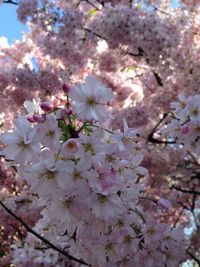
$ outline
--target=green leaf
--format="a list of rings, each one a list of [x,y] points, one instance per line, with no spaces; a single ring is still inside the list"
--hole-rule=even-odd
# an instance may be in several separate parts
[[[0,250],[0,258],[4,257],[6,255],[4,251]]]
[[[89,135],[87,136],[91,135],[91,134],[93,131],[94,130],[90,127],[86,125],[82,128],[84,128],[86,135]]]
[[[91,17],[96,14],[97,10],[98,9],[94,8],[92,9],[88,12],[88,16]]]
[[[173,119],[178,119],[175,114],[175,113],[171,111],[170,113],[169,111],[169,116]]]
[[[139,224],[134,223],[130,225],[131,227],[137,235],[141,233],[141,225]]]
[[[142,1],[140,1],[139,3],[138,1],[137,7],[138,9],[142,9]]]
[[[129,66],[125,68],[126,73],[127,72],[131,72],[136,70],[138,68],[135,66]]]

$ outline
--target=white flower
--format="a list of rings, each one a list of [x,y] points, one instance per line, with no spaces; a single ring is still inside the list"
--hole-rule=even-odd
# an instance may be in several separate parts
[[[131,151],[132,153],[133,148],[137,145],[134,142],[134,140],[136,137],[137,132],[132,128],[129,128],[125,119],[123,119],[124,129],[124,133],[120,133],[116,132],[113,138],[114,142],[115,141],[117,145],[118,143],[118,148],[120,152],[123,152],[129,155],[130,155]]]
[[[188,116],[189,114],[191,120],[195,120],[200,121],[200,95],[194,95],[196,96],[192,96],[188,97],[187,102],[187,108]]]
[[[124,211],[123,203],[116,193],[111,194],[107,195],[108,194],[95,193],[91,193],[89,197],[86,200],[87,203],[88,201],[88,205],[90,208],[95,217],[98,218],[102,219],[107,220],[123,213]]]
[[[188,118],[186,117],[188,117],[186,105],[186,98],[184,94],[182,93],[181,92],[178,96],[178,101],[176,102],[172,102],[171,104],[171,108],[174,109],[176,117],[178,117],[182,123],[183,122]]]
[[[36,137],[36,133],[34,129],[32,128],[30,123],[28,122],[26,118],[22,117],[20,117],[15,120],[14,125],[14,132],[4,133],[1,136],[1,140],[7,147],[0,153],[6,157],[6,159],[14,160],[18,163],[22,163],[29,162],[40,152],[40,147]]]
[[[56,118],[54,114],[47,114],[44,122],[37,125],[37,131],[38,137],[40,137],[41,142],[43,145],[52,149],[58,150],[60,147],[60,138],[62,134],[61,130],[58,128],[57,123],[58,125]]]
[[[111,100],[112,96],[112,91],[108,88],[107,88],[94,76],[88,76],[87,78],[86,76],[85,84],[79,84],[69,92],[69,94],[72,99],[72,105],[74,110],[77,114],[80,119],[85,120],[91,121],[92,120],[101,121],[107,118],[108,116],[107,110],[105,105]]]
[[[23,103],[24,108],[25,108],[28,113],[28,114],[32,114],[37,113],[42,114],[43,112],[41,108],[40,107],[40,99],[37,99],[33,98],[32,101],[28,101],[28,100]]]
[[[66,169],[72,170],[75,164],[71,161],[64,161],[60,160],[56,161],[55,158],[54,154],[49,150],[48,149],[44,149],[41,153],[40,157],[38,158],[39,160],[36,164],[32,165],[27,171],[32,188],[35,192],[37,192],[39,196],[47,196],[49,195],[52,199],[56,197],[55,193],[58,188],[59,188],[60,180],[67,179],[67,174]]]

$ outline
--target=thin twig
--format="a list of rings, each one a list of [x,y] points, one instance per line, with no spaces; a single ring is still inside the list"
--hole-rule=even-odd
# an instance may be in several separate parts
[[[200,260],[188,250],[187,249],[187,253],[199,266],[200,267]]]
[[[104,1],[97,0],[98,3],[102,5],[103,8],[104,6]]]
[[[173,230],[175,228],[180,219],[180,218],[182,215],[184,211],[184,207],[182,207],[180,212],[177,218],[174,222],[172,228]]]
[[[165,113],[158,123],[155,126],[149,135],[147,139],[148,142],[160,144],[173,144],[177,143],[175,141],[159,140],[153,137],[156,131],[159,126],[164,120],[168,115],[168,113]]]
[[[14,213],[0,200],[0,205],[13,217],[24,226],[27,231],[36,237],[49,246],[49,247],[65,256],[69,259],[78,263],[82,264],[83,265],[90,266],[92,265],[88,264],[82,260],[80,259],[78,259],[72,256],[66,252],[62,250],[58,247],[53,244],[45,238],[36,232],[31,228],[20,218]]]
[[[120,48],[121,51],[127,55],[129,55],[135,57],[140,57],[147,54],[145,52],[141,47],[138,47],[138,53],[134,53],[129,51],[123,50],[125,49]],[[88,28],[83,28],[84,31],[85,29],[85,31],[90,33],[96,36],[101,39],[106,40],[104,41],[108,42],[107,38],[95,32]]]
[[[101,9],[100,9],[93,4],[93,3],[88,0],[82,0],[88,3],[89,4],[98,11],[101,11]]]
[[[18,5],[20,3],[16,2],[15,2],[11,0],[3,0],[3,3],[10,4]]]
[[[170,14],[160,9],[153,5],[152,4],[152,8],[157,11],[159,11],[159,12],[164,14],[170,16]]]
[[[171,188],[181,192],[184,193],[193,194],[200,195],[200,192],[195,190],[188,190],[180,188],[174,185],[172,185]]]

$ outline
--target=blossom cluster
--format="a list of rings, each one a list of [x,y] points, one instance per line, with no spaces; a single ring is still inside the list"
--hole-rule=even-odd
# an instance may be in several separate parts
[[[26,101],[25,106],[30,114],[17,117],[14,122],[13,131],[1,134],[1,140],[6,147],[0,153],[7,159],[16,164],[21,178],[27,181],[33,194],[42,210],[40,219],[35,227],[45,234],[49,240],[53,240],[57,245],[63,249],[67,247],[70,254],[96,267],[132,266],[159,267],[174,267],[185,258],[185,243],[182,230],[178,229],[171,230],[169,225],[162,223],[156,223],[147,212],[143,210],[139,203],[143,190],[143,186],[140,181],[142,176],[147,175],[147,170],[141,166],[143,156],[138,143],[138,136],[136,131],[128,126],[124,119],[124,131],[108,129],[109,121],[108,104],[112,97],[111,89],[105,87],[95,76],[88,76],[83,84],[79,84],[72,88],[68,86],[63,86],[66,96],[66,103],[64,107],[55,107],[48,101],[30,103]],[[20,257],[27,253],[20,252]]]
[[[177,27],[164,19],[162,20],[155,13],[151,13],[135,6],[131,8],[127,5],[119,4],[113,7],[111,4],[107,4],[105,11],[98,14],[91,22],[89,26],[92,32],[96,33],[106,40],[111,48],[115,49],[119,47],[126,52],[131,53],[140,59],[140,57],[144,57],[149,65],[162,64],[167,62],[167,56],[169,56],[171,46],[179,45],[179,32]],[[162,51],[162,57],[160,57],[160,51]],[[166,60],[162,61],[164,57]]]
[[[177,102],[172,102],[171,105],[172,110],[171,117],[172,121],[167,125],[167,129],[163,130],[163,132],[167,133],[169,137],[179,144],[184,145],[185,149],[199,156],[200,154],[200,95],[195,95],[187,97],[182,94],[179,94],[179,98]]]

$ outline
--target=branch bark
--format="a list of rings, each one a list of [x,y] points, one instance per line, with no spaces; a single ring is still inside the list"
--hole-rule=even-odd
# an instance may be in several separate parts
[[[68,258],[68,259],[76,262],[86,266],[91,266],[91,265],[87,263],[80,259],[78,259],[72,256],[58,247],[53,244],[48,240],[36,232],[31,228],[20,218],[13,212],[0,200],[0,205],[13,217],[24,226],[27,231],[36,237],[47,245],[52,249],[58,252]]]
[[[200,267],[200,260],[188,250],[187,249],[187,253],[198,265]]]
[[[157,144],[173,144],[177,143],[175,141],[159,140],[153,137],[160,124],[161,124],[168,115],[168,113],[165,113],[158,123],[155,126],[151,132],[148,137],[147,142],[149,142]]]
[[[11,4],[18,5],[18,2],[15,2],[11,0],[3,0],[3,3]]]
[[[195,190],[188,190],[177,187],[173,185],[172,184],[171,188],[181,192],[184,193],[193,194],[200,195],[200,192]]]

